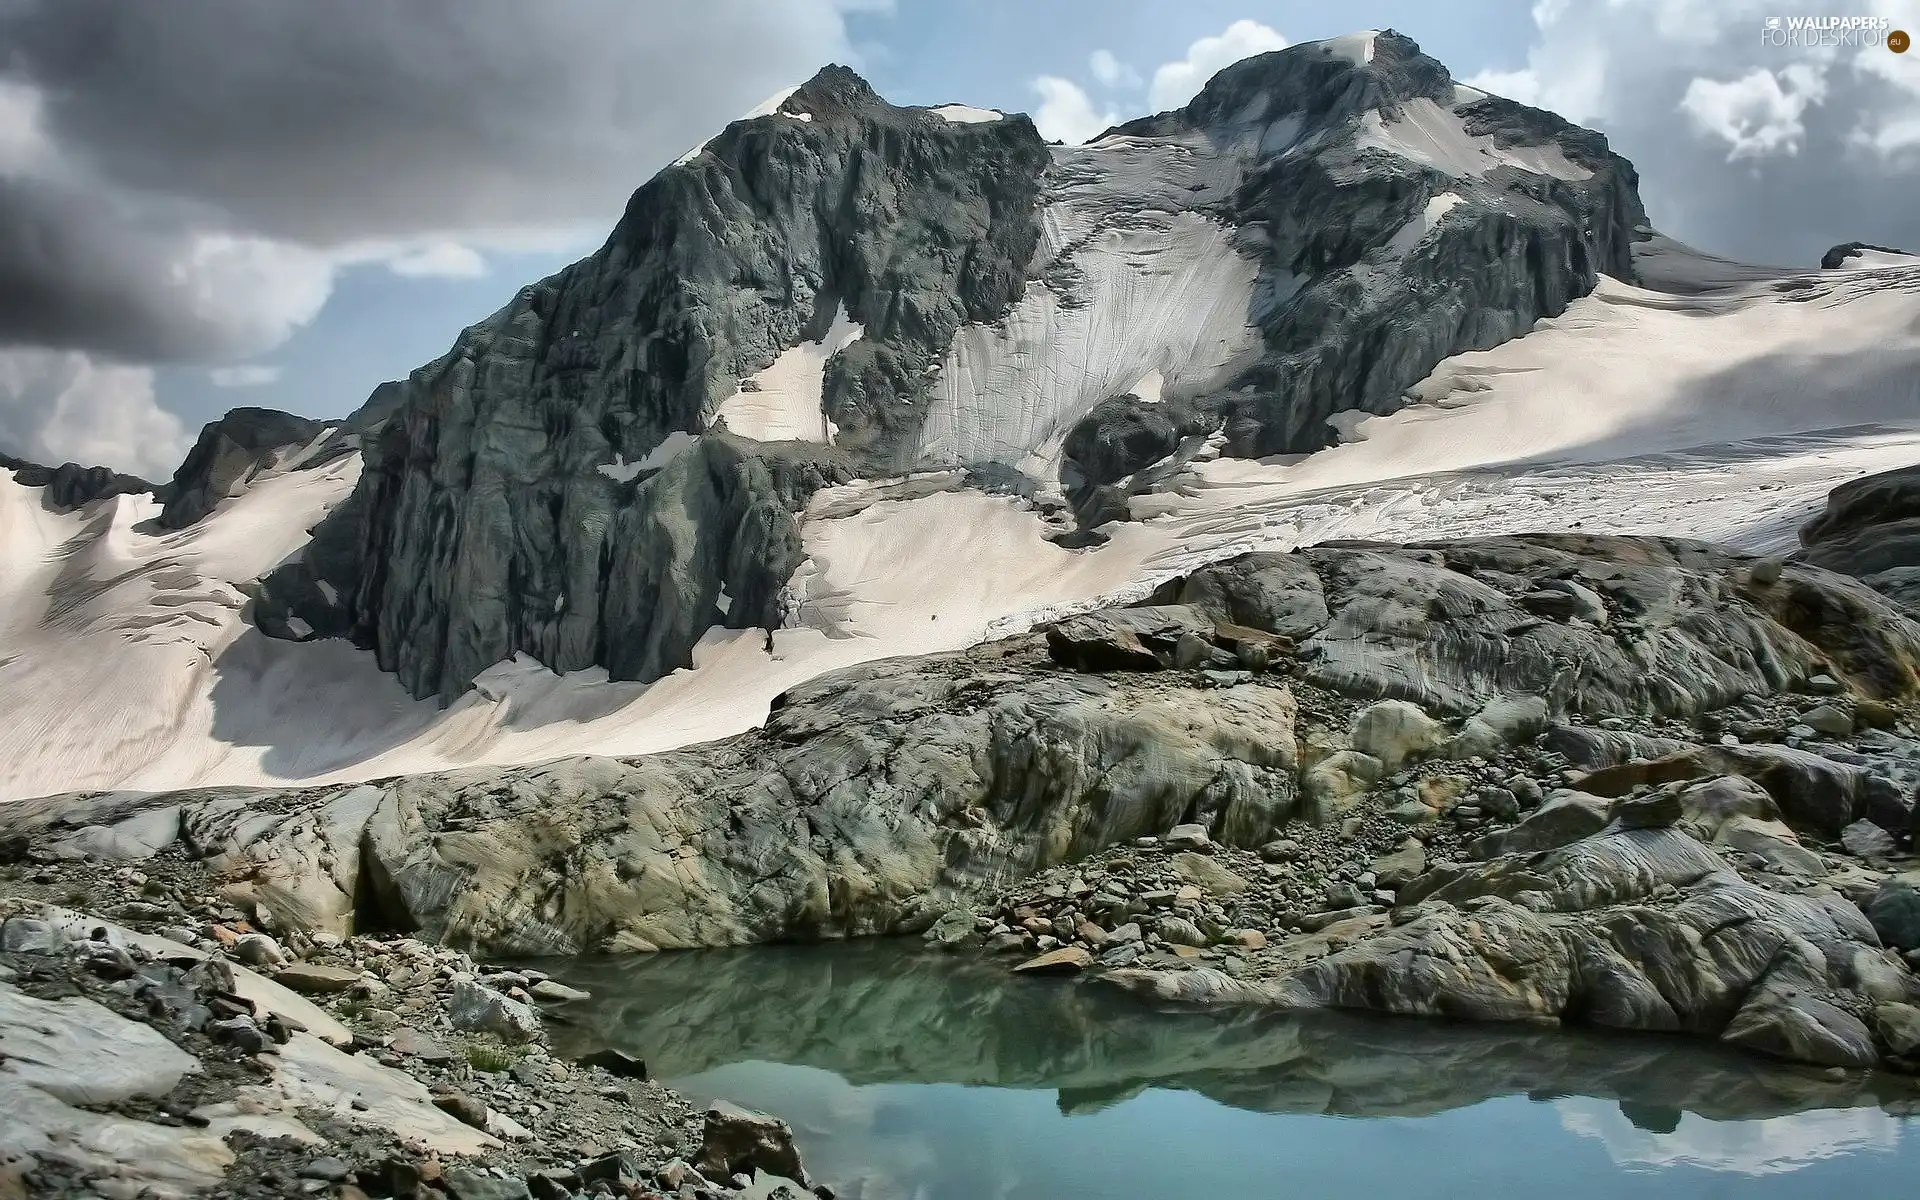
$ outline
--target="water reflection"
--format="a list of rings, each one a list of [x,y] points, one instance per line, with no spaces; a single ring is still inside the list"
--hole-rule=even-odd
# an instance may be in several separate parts
[[[561,974],[596,997],[567,1010],[555,1036],[562,1051],[616,1044],[695,1095],[721,1095],[778,1112],[795,1124],[817,1172],[860,1198],[1069,1197],[1336,1195],[1369,1185],[1427,1196],[1484,1195],[1488,1189],[1553,1186],[1563,1199],[1617,1194],[1622,1172],[1655,1173],[1655,1196],[1719,1194],[1700,1181],[1739,1172],[1743,1196],[1809,1195],[1914,1175],[1920,1155],[1900,1131],[1914,1092],[1906,1081],[1786,1067],[1685,1039],[1587,1035],[1527,1028],[1313,1015],[1155,1013],[1097,985],[1014,978],[987,963],[875,942],[576,961]]]

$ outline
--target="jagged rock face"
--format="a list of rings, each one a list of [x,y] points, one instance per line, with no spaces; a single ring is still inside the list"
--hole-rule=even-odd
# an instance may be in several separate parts
[[[696,154],[645,184],[600,252],[531,288],[380,402],[393,413],[370,439],[359,492],[316,533],[317,559],[267,581],[266,591],[317,629],[347,629],[416,695],[456,696],[479,671],[521,650],[560,671],[606,664],[616,678],[650,678],[685,664],[723,589],[738,602],[722,618],[731,627],[778,623],[771,596],[794,566],[791,517],[772,508],[768,475],[795,474],[790,465],[751,465],[752,450],[707,432],[741,382],[844,317],[863,331],[825,364],[818,407],[836,427],[835,447],[795,451],[816,479],[845,475],[850,458],[890,464],[916,435],[928,371],[964,322],[993,320],[1020,291],[1038,233],[1033,204],[1048,154],[1027,119],[964,124],[886,104],[846,69],[828,68],[765,118],[735,123]],[[338,601],[311,612],[323,580]],[[650,595],[648,590],[671,572],[677,587]]]
[[[1180,143],[1233,179],[1233,186],[1201,195],[1200,211],[1235,228],[1238,248],[1260,264],[1248,320],[1259,331],[1259,359],[1219,379],[1213,391],[1194,397],[1226,431],[1230,451],[1246,456],[1318,450],[1335,440],[1326,418],[1347,409],[1384,415],[1405,404],[1404,393],[1446,355],[1498,345],[1592,290],[1600,272],[1631,280],[1630,243],[1644,220],[1633,166],[1608,150],[1605,138],[1541,111],[1455,85],[1445,68],[1405,37],[1387,31],[1362,44],[1353,39],[1307,44],[1241,61],[1221,72],[1185,109],[1122,125],[1118,135]],[[1129,444],[1137,451],[1119,462],[1106,453],[1084,459],[1084,473],[1103,482],[1146,465],[1159,444],[1105,429],[1135,419],[1125,408],[1094,409],[1074,436],[1090,448]]]
[[[1839,269],[1844,266],[1848,259],[1860,256],[1865,251],[1873,251],[1894,254],[1910,254],[1907,250],[1857,241],[1834,245],[1824,253],[1821,260],[1821,268],[1829,270]]]
[[[236,494],[258,471],[280,465],[291,453],[314,448],[305,465],[318,465],[351,451],[352,442],[343,437],[327,448],[313,447],[317,439],[341,423],[310,420],[273,409],[235,408],[216,421],[207,424],[170,482],[159,522],[163,528],[182,529],[200,521],[222,501]]]
[[[1510,339],[1591,289],[1602,270],[1630,278],[1629,241],[1643,219],[1632,169],[1597,136],[1543,113],[1459,87],[1408,38],[1388,33],[1292,48],[1231,66],[1185,109],[1126,125],[1085,146],[1046,148],[1025,117],[962,122],[886,104],[847,70],[831,67],[764,115],[738,123],[639,189],[606,246],[465,332],[450,354],[379,395],[359,491],[320,527],[312,553],[262,586],[261,627],[348,634],[419,695],[456,696],[482,669],[521,651],[562,672],[597,665],[643,681],[685,663],[718,595],[760,597],[794,545],[739,457],[810,462],[817,476],[882,475],[925,464],[1041,472],[1027,487],[1064,490],[1088,532],[1126,513],[1126,494],[1158,482],[1150,467],[1215,434],[1241,455],[1320,449],[1334,412],[1390,412],[1441,357]],[[641,601],[622,590],[670,568],[631,564],[618,532],[676,528],[671,594]],[[720,427],[748,440],[718,454],[710,484],[647,487],[649,477]],[[757,601],[729,606],[721,624],[776,624],[777,608]]]
[[[1799,558],[1820,567],[1851,574],[1909,608],[1920,610],[1920,467],[1908,467],[1851,480],[1830,492],[1824,512],[1801,528]]]
[[[124,494],[157,493],[161,490],[145,479],[117,472],[103,466],[85,466],[69,462],[56,467],[50,467],[0,454],[0,468],[12,472],[16,483],[24,487],[45,487],[45,500],[57,509],[71,510],[104,498]]]

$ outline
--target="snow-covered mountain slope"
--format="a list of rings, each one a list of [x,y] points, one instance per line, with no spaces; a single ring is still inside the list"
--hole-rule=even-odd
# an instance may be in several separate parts
[[[1200,439],[1097,548],[1070,551],[1050,540],[1048,515],[1017,495],[981,491],[959,470],[831,485],[814,492],[800,523],[805,560],[788,584],[790,624],[772,634],[712,627],[699,639],[693,665],[649,684],[611,682],[599,667],[557,675],[526,654],[495,664],[447,708],[410,698],[370,654],[340,640],[268,640],[242,620],[243,587],[300,548],[306,527],[352,492],[358,459],[268,473],[188,530],[158,531],[152,501],[122,495],[74,512],[50,512],[41,491],[1,480],[0,798],[73,790],[373,778],[471,762],[523,762],[582,752],[634,754],[718,737],[759,723],[773,695],[824,670],[875,658],[956,648],[1113,595],[1140,595],[1157,580],[1230,553],[1350,537],[1404,540],[1535,528],[1692,535],[1768,553],[1782,551],[1836,483],[1920,459],[1920,265],[1777,273],[1678,295],[1611,280],[1517,341],[1447,359],[1413,390],[1419,402],[1392,415],[1349,421],[1350,441],[1319,453],[1255,460],[1221,458]],[[1669,242],[1654,242],[1668,269],[1699,278],[1724,269]]]

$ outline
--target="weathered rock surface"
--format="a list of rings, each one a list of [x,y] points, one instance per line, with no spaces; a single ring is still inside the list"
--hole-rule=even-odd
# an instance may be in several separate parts
[[[1122,126],[1112,144],[1048,149],[1026,117],[964,123],[889,105],[847,69],[828,67],[766,115],[737,123],[639,188],[605,246],[464,332],[448,355],[375,394],[358,490],[322,522],[306,554],[259,585],[258,623],[275,636],[349,636],[416,695],[453,698],[489,665],[523,652],[562,673],[601,664],[617,679],[652,679],[683,665],[704,629],[779,624],[779,590],[798,559],[792,512],[820,483],[924,465],[1017,467],[1034,445],[958,449],[950,426],[1016,427],[1024,414],[973,410],[1021,400],[962,396],[932,421],[936,388],[975,386],[936,379],[963,329],[990,327],[1037,288],[1066,308],[1110,301],[1086,294],[1087,245],[1168,222],[1209,229],[1252,280],[1232,319],[1246,345],[1223,363],[1172,370],[1169,396],[1076,396],[1065,413],[1063,486],[1088,529],[1126,510],[1120,483],[1217,432],[1240,455],[1320,449],[1336,411],[1389,412],[1447,354],[1500,344],[1591,291],[1602,271],[1632,279],[1631,245],[1644,221],[1633,170],[1599,135],[1495,96],[1463,100],[1447,70],[1403,35],[1380,32],[1363,59],[1308,45],[1247,59],[1220,73],[1186,108]],[[849,322],[860,331],[823,363],[819,442],[759,442],[765,431],[724,429],[722,405],[781,354]],[[1606,601],[1577,582],[1556,593],[1575,619],[1605,619]],[[1435,157],[1424,129],[1454,126],[1466,151]],[[184,520],[207,488],[181,482],[175,504]],[[1092,231],[1050,244],[1042,226]]]
[[[1792,565],[1763,589],[1748,585],[1742,559],[1695,543],[1560,535],[1485,539],[1422,547],[1336,546],[1231,559],[1169,586],[1179,602],[1093,614],[1102,630],[1142,630],[1160,654],[1199,641],[1202,661],[1262,637],[1296,649],[1235,686],[1210,686],[1204,671],[1167,667],[1149,674],[1064,671],[1039,634],[950,656],[858,666],[791,690],[759,732],[633,761],[579,758],[526,768],[473,768],[353,788],[51,798],[7,806],[0,826],[65,846],[87,829],[93,844],[181,845],[220,868],[236,903],[261,904],[301,929],[397,928],[504,952],[540,953],[735,944],[783,938],[923,930],[960,901],[1036,870],[1191,822],[1226,847],[1261,846],[1291,818],[1336,819],[1390,774],[1377,757],[1327,745],[1304,757],[1294,739],[1303,694],[1335,731],[1354,729],[1355,704],[1386,699],[1420,706],[1420,743],[1439,755],[1459,737],[1448,722],[1523,739],[1543,722],[1528,694],[1548,697],[1554,716],[1692,715],[1748,695],[1772,695],[1827,674],[1854,696],[1911,696],[1920,628],[1874,592],[1828,572]],[[1908,818],[1904,795],[1875,771],[1788,747],[1713,746],[1590,772],[1580,789],[1611,798],[1645,785],[1739,774],[1759,782],[1789,826],[1828,838],[1862,815],[1900,828]],[[1516,816],[1515,793],[1434,774],[1409,794],[1422,819]],[[1542,622],[1519,604],[1551,580],[1585,580],[1615,615],[1607,624]],[[1749,813],[1735,836],[1807,874],[1818,870],[1770,817]]]
[[[324,435],[337,433],[342,423],[315,421],[272,409],[236,408],[204,426],[198,438],[167,487],[159,523],[163,528],[180,529],[197,523],[222,501],[239,494],[260,471],[288,465],[297,458],[301,465],[316,466],[350,452],[357,442],[341,434],[322,442]]]
[[[162,489],[147,480],[100,466],[85,466],[70,462],[55,466],[45,466],[0,453],[0,470],[11,471],[15,483],[25,487],[45,487],[45,500],[57,510],[72,510],[101,499],[123,494],[157,493]]]
[[[1799,557],[1812,564],[1852,575],[1910,608],[1920,608],[1920,470],[1919,466],[1902,468],[1848,481],[1830,492],[1825,510],[1801,529]]]
[[[996,320],[1021,292],[1040,232],[1035,207],[1049,153],[1028,118],[953,124],[926,110],[891,107],[849,70],[828,67],[767,117],[738,122],[640,188],[602,250],[521,294],[385,398],[393,413],[368,439],[359,491],[315,535],[325,552],[266,580],[265,593],[317,629],[341,627],[417,695],[456,696],[480,670],[521,651],[562,672],[602,664],[617,678],[649,679],[686,664],[694,641],[709,625],[778,625],[777,592],[796,564],[792,513],[808,491],[855,459],[890,466],[914,444],[927,404],[929,374],[963,322]],[[786,349],[824,335],[839,312],[863,331],[827,364],[821,403],[836,445],[769,450],[708,432],[721,403]],[[324,581],[339,603],[308,612]]]

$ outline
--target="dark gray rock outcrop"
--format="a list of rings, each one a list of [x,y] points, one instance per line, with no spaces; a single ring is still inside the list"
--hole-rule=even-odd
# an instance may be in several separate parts
[[[205,517],[222,501],[238,493],[259,471],[281,465],[290,454],[313,447],[314,452],[306,456],[302,465],[320,465],[354,449],[352,441],[341,437],[325,448],[312,445],[341,422],[315,421],[276,410],[244,407],[231,410],[222,417],[204,426],[194,445],[170,482],[159,522],[163,528],[184,529]]]
[[[640,187],[606,245],[593,256],[530,288],[380,400],[390,415],[367,440],[360,489],[317,530],[311,560],[265,581],[266,606],[369,646],[415,695],[456,696],[481,669],[521,651],[560,671],[605,664],[616,678],[651,678],[686,663],[723,587],[737,600],[726,621],[737,626],[777,622],[771,597],[793,566],[791,517],[768,506],[775,491],[798,503],[812,484],[849,475],[848,463],[893,464],[912,449],[932,368],[963,323],[994,320],[1021,291],[1038,236],[1035,202],[1048,153],[1028,119],[953,124],[928,111],[889,106],[849,70],[825,69],[768,116],[734,123],[696,154]],[[788,347],[823,334],[838,310],[863,327],[863,335],[826,363],[822,407],[838,429],[835,447],[755,448],[707,432],[720,402]],[[677,568],[676,587],[662,593],[653,586]],[[695,437],[699,452],[673,458]]]
[[[1824,253],[1821,260],[1821,268],[1830,270],[1841,268],[1848,259],[1859,256],[1862,251],[1873,251],[1905,255],[1912,252],[1891,247],[1855,241],[1835,245]]]
[[[1911,609],[1920,610],[1920,465],[1884,472],[1849,481],[1831,490],[1824,511],[1801,529],[1798,558],[1824,568],[1853,575]]]
[[[51,467],[0,454],[0,468],[12,472],[15,482],[22,486],[45,488],[45,501],[60,511],[75,509],[105,498],[125,494],[159,493],[162,489],[147,480],[100,466],[84,466],[71,462]]]
[[[1592,290],[1600,272],[1631,280],[1633,232],[1645,224],[1633,166],[1609,150],[1605,138],[1546,112],[1482,93],[1460,93],[1445,67],[1390,30],[1373,37],[1371,59],[1359,64],[1318,42],[1244,59],[1219,73],[1185,109],[1127,123],[1113,132],[1132,138],[1197,139],[1241,163],[1239,181],[1211,213],[1238,228],[1263,270],[1254,320],[1266,346],[1261,359],[1210,400],[1234,453],[1246,456],[1318,450],[1334,441],[1326,418],[1345,409],[1387,414],[1406,404],[1405,392],[1448,354],[1497,346]],[[1426,131],[1457,128],[1464,150],[1442,150]]]

